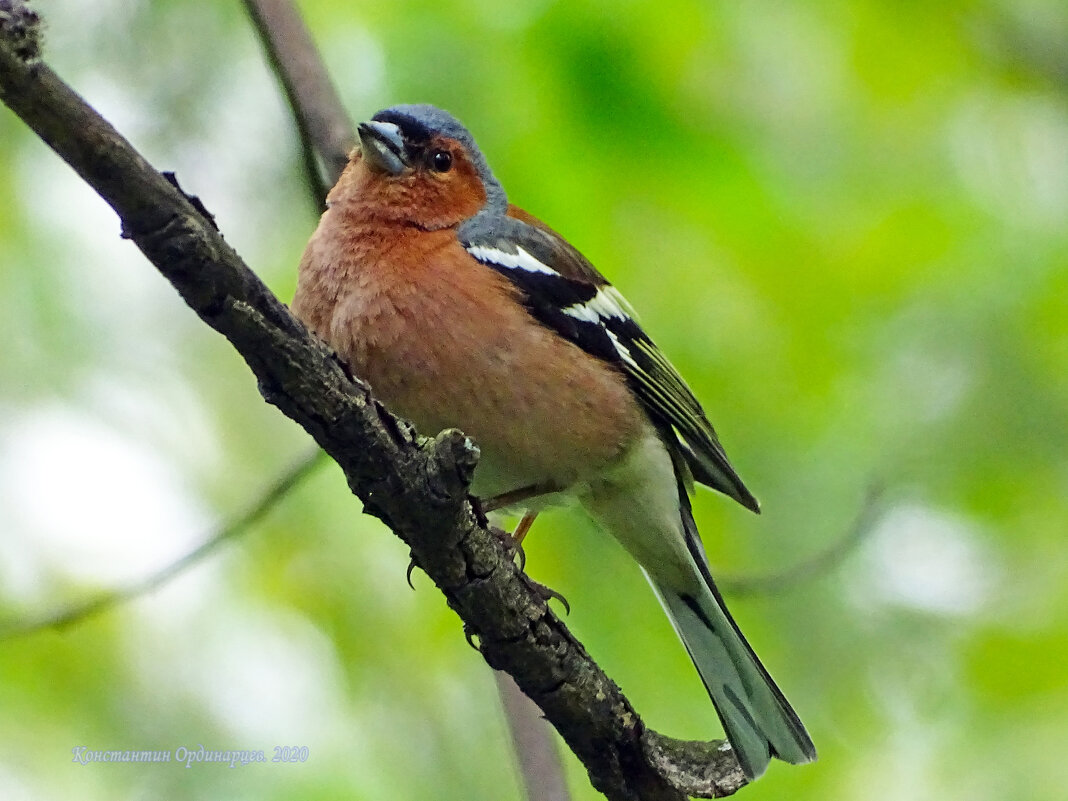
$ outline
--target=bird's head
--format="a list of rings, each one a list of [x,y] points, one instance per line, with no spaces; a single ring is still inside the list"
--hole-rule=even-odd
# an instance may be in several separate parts
[[[379,112],[370,121],[359,124],[360,149],[351,166],[354,192],[380,219],[433,230],[455,226],[488,207],[505,209],[507,203],[503,191],[490,170],[481,152],[466,128],[448,113],[431,105],[398,105]]]

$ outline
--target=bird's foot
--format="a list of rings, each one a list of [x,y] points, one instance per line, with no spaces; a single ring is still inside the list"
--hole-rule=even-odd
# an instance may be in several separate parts
[[[521,543],[514,535],[502,529],[495,526],[488,526],[489,530],[495,535],[504,547],[510,558],[514,560],[518,557],[517,567],[522,572],[525,570],[526,562],[526,555]]]
[[[560,593],[545,585],[530,579],[528,575],[527,580],[538,595],[547,603],[554,599],[560,602],[564,606],[565,614],[570,615],[570,605],[566,598]]]
[[[468,645],[473,649],[481,653],[480,645],[476,641],[479,635],[477,633],[466,621],[463,625],[464,634]]]

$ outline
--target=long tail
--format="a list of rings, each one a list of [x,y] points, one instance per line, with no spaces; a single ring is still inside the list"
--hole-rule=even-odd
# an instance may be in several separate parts
[[[681,504],[688,548],[702,580],[691,593],[664,585],[646,573],[700,675],[722,722],[728,738],[747,777],[753,779],[763,774],[772,756],[797,765],[816,760],[816,750],[800,719],[750,647],[728,611],[712,579],[690,510],[686,491],[680,487]]]

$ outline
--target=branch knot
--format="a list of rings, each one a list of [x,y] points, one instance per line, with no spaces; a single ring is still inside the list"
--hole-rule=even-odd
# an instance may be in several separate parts
[[[15,55],[23,61],[29,63],[35,61],[40,57],[41,45],[41,21],[38,14],[27,7],[23,0],[0,0],[0,34],[10,41]]]

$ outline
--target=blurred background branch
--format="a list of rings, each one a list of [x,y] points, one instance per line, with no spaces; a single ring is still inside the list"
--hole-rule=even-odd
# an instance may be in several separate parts
[[[167,565],[162,569],[125,588],[101,593],[87,601],[66,606],[59,610],[36,618],[32,617],[0,625],[0,641],[31,635],[47,629],[63,629],[81,622],[88,617],[109,611],[121,604],[132,601],[156,590],[217,551],[221,545],[242,535],[262,520],[298,486],[312,471],[326,460],[326,454],[317,449],[298,462],[269,486],[251,506],[206,538],[202,544],[179,559]]]
[[[764,574],[725,576],[718,581],[723,591],[736,595],[784,592],[799,583],[817,578],[828,573],[844,560],[864,539],[872,534],[880,510],[884,489],[881,485],[873,485],[868,491],[850,527],[840,536],[814,555],[776,572]]]
[[[311,36],[292,0],[243,0],[272,67],[284,91],[299,134],[307,181],[318,209],[323,210],[326,194],[338,179],[347,162],[348,153],[356,144],[355,132]]]

